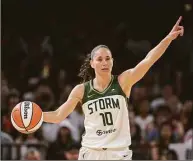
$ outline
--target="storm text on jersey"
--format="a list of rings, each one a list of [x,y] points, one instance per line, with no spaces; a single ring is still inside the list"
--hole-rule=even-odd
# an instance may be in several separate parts
[[[119,100],[118,98],[114,99],[116,98],[100,98],[102,99],[98,99],[94,101],[93,102],[88,104],[88,108],[90,111],[89,115],[90,114],[93,114],[95,112],[100,111],[98,110],[111,109],[116,109],[116,108],[120,109],[120,105]]]

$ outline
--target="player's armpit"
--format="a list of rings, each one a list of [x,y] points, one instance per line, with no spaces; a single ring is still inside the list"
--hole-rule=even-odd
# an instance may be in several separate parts
[[[145,57],[147,58],[144,59],[133,68],[126,71],[125,73],[126,77],[128,77],[127,79],[129,80],[131,85],[135,84],[137,82],[143,78],[145,74],[146,74],[153,64],[155,62],[150,58]]]
[[[119,82],[123,90],[126,94],[127,96],[129,92],[130,94],[131,87],[137,82],[142,79],[145,74],[147,73],[151,66],[152,66],[153,62],[151,62],[151,59],[147,58],[143,59],[138,65],[131,69],[129,69],[120,74],[119,78]]]

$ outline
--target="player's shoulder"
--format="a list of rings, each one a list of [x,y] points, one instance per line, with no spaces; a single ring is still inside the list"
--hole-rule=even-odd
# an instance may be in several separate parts
[[[79,84],[77,85],[73,88],[73,89],[71,93],[71,97],[78,98],[79,100],[83,100],[82,99],[84,95],[84,84]]]
[[[83,86],[86,86],[90,84],[91,80],[89,80],[87,81],[81,84],[83,84]]]
[[[80,83],[82,84],[77,84],[74,88],[75,91],[78,92],[84,92],[84,87],[85,89],[84,84],[85,83]]]

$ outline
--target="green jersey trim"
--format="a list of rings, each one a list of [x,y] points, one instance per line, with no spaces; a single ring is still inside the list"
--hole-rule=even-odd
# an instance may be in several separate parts
[[[110,82],[106,89],[101,92],[97,90],[93,87],[93,80],[90,80],[90,85],[91,89],[99,94],[104,94],[111,86],[113,82],[114,78],[113,74]]]
[[[125,93],[123,92],[122,88],[119,83],[118,78],[118,76],[114,75],[112,75],[111,80],[109,83],[109,84],[105,90],[101,92],[98,91],[94,89],[92,83],[91,85],[92,81],[91,83],[92,80],[90,80],[84,83],[84,93],[82,101],[82,105],[83,104],[88,101],[91,100],[107,96],[114,95],[121,95],[125,97],[127,97]]]

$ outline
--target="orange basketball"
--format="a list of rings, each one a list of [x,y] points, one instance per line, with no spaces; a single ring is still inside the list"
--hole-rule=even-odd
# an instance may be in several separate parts
[[[28,101],[24,101],[19,103],[13,108],[11,115],[11,121],[13,125],[19,132],[27,134],[32,133],[39,129],[42,124],[43,120],[43,113],[41,109],[36,103]]]

